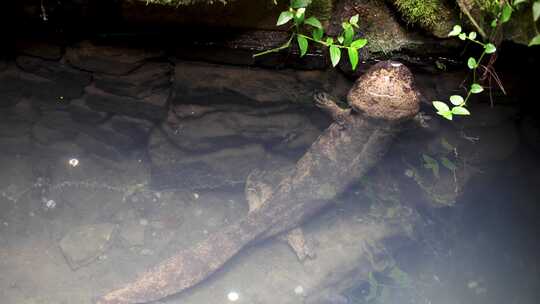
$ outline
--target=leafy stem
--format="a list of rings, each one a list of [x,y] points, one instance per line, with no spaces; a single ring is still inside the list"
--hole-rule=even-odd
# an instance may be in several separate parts
[[[328,48],[331,62],[334,67],[338,64],[341,58],[341,51],[346,49],[352,70],[355,70],[358,63],[358,50],[367,44],[367,40],[361,38],[355,40],[355,28],[358,28],[358,23],[359,15],[354,15],[347,20],[342,22],[342,31],[339,36],[335,37],[325,36],[324,29],[321,22],[315,17],[306,15],[306,10],[312,0],[291,0],[289,8],[281,12],[275,25],[280,26],[288,24],[292,21],[292,25],[288,30],[292,32],[287,42],[276,48],[257,53],[252,56],[255,57],[277,52],[290,47],[295,37],[296,39],[300,53],[301,58],[307,53],[310,41],[321,45]],[[311,36],[302,32],[311,28]]]

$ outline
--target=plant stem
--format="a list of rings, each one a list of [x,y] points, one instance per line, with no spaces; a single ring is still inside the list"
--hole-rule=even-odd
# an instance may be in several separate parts
[[[279,47],[271,49],[261,52],[252,55],[253,58],[271,53],[278,52],[290,46],[292,40],[296,34],[297,33],[293,33],[290,37],[286,43]]]

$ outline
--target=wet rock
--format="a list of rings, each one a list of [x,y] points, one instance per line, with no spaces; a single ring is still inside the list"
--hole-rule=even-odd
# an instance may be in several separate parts
[[[32,137],[39,143],[47,145],[60,141],[69,140],[74,139],[79,132],[80,126],[72,120],[71,116],[68,112],[60,111],[47,111],[37,123],[32,127]]]
[[[147,121],[118,115],[116,115],[98,126],[84,125],[81,130],[81,134],[77,137],[76,142],[87,151],[110,159],[117,160],[129,154],[134,151],[145,147],[151,129],[153,125]]]
[[[6,138],[0,137],[0,153],[4,153],[12,155],[17,155],[22,154],[27,155],[32,153],[33,149],[33,143],[30,136],[24,136],[20,137],[14,137]]]
[[[13,106],[14,105],[21,101],[21,100],[25,94],[24,86],[25,88],[25,82],[17,74],[6,71],[1,73],[0,74],[0,108]]]
[[[172,126],[164,125],[162,129],[173,143],[184,151],[197,152],[214,151],[221,148],[251,143],[263,143],[274,148],[278,145],[285,146],[289,148],[307,148],[320,133],[320,129],[312,122],[309,111],[301,108],[295,113],[292,107],[265,107],[261,108],[237,105],[227,105],[227,109],[217,106],[212,112],[212,107],[207,107],[208,114],[200,114],[204,109],[195,114],[200,116],[194,119],[187,119],[180,117]],[[316,118],[324,122],[324,118],[319,114]],[[308,113],[297,113],[304,110]],[[176,106],[177,114],[178,108],[184,105]],[[196,105],[191,105],[196,111]]]
[[[11,109],[5,110],[0,109],[0,137],[20,137],[25,136],[30,134],[30,130],[32,127],[32,122],[27,120],[23,117],[19,117],[12,112]]]
[[[151,51],[140,49],[134,49],[121,47],[107,46],[98,46],[88,41],[84,41],[75,46],[67,48],[65,56],[67,62],[77,68],[88,71],[113,75],[125,75],[142,66],[146,60],[161,57],[162,53],[158,51]]]
[[[300,263],[290,248],[282,242],[276,241],[265,242],[263,246],[255,246],[244,251],[228,265],[227,270],[186,292],[174,296],[164,303],[182,302],[187,304],[204,303],[215,304],[222,303],[233,286],[239,286],[234,291],[239,292],[241,302],[266,304],[275,303],[279,298],[279,303],[290,304],[302,303],[333,304],[349,303],[341,293],[368,278],[370,272],[381,271],[391,264],[391,249],[382,247],[384,242],[399,238],[408,238],[409,229],[420,219],[417,214],[399,206],[384,206],[380,204],[372,204],[362,196],[354,196],[347,202],[341,201],[340,205],[341,211],[331,210],[316,219],[304,228],[307,237],[314,241],[317,258]],[[386,217],[385,214],[395,214],[395,217]],[[216,294],[224,296],[216,298]],[[298,286],[302,287],[299,293]]]
[[[149,97],[156,94],[162,94],[161,91],[168,91],[171,87],[171,76],[173,72],[173,67],[170,63],[148,62],[139,68],[124,76],[115,76],[104,74],[94,73],[94,85],[98,88],[109,93],[121,96],[126,96],[141,99]]]
[[[16,47],[18,52],[26,55],[48,60],[60,60],[63,54],[62,46],[58,44],[52,43],[46,40],[26,39],[27,40],[18,41]]]
[[[169,142],[165,136],[153,135],[149,151],[152,164],[152,183],[155,187],[168,188],[193,189],[209,189],[243,184],[250,171],[260,166],[267,156],[264,147],[258,144],[251,144],[238,147],[230,147],[221,149],[214,152],[200,153],[187,153],[180,150],[173,144]],[[154,134],[161,131],[155,131]]]
[[[120,228],[120,236],[127,246],[131,247],[136,246],[143,246],[144,244],[145,231],[146,227],[142,225],[137,221],[133,220],[134,221],[128,221],[122,224]]]
[[[74,270],[92,263],[107,250],[115,230],[115,225],[107,223],[83,226],[75,228],[69,232],[60,240],[59,245],[66,260],[70,267]]]
[[[469,128],[464,131],[464,136],[470,139],[468,144],[461,149],[461,153],[465,155],[473,164],[484,164],[493,161],[501,161],[507,159],[518,147],[520,137],[517,127],[514,123],[506,123],[504,124],[487,128]]]
[[[68,109],[71,116],[74,121],[81,122],[87,124],[98,124],[105,121],[110,115],[109,113],[103,112],[93,110],[86,105],[83,99],[76,99],[71,101]]]
[[[161,120],[165,118],[167,114],[167,102],[169,97],[168,92],[164,91],[157,92],[141,99],[111,94],[101,90],[93,86],[89,86],[85,89],[86,93],[84,97],[86,104],[92,109],[96,111],[107,112],[152,120]]]
[[[175,103],[191,103],[195,104],[220,103],[251,103],[255,102],[260,103],[312,103],[312,96],[315,91],[325,90],[334,95],[343,97],[351,85],[339,73],[318,71],[281,71],[258,69],[247,69],[239,67],[186,62],[176,62],[176,69],[175,76],[176,82]]]
[[[83,88],[90,83],[91,77],[89,73],[75,69],[61,62],[48,60],[27,56],[18,56],[16,60],[18,66],[24,71],[42,77],[45,81],[33,91],[34,95],[47,99],[53,99],[50,101],[61,102],[82,96]]]

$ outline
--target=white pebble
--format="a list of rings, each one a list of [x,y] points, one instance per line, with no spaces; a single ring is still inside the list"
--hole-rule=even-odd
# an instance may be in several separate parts
[[[227,294],[227,299],[231,302],[236,302],[239,298],[239,294],[236,292],[232,291]]]
[[[193,193],[194,200],[195,199],[199,199],[199,194],[197,193]]]
[[[296,295],[300,295],[300,296],[304,295],[304,288],[300,285],[299,285],[295,287],[294,292]]]
[[[56,203],[55,201],[51,199],[52,200],[48,200],[45,204],[45,207],[48,209],[54,209],[56,207]]]
[[[142,226],[147,226],[148,224],[148,220],[143,218],[144,219],[140,219],[139,222],[139,224]]]
[[[69,160],[69,165],[73,167],[77,167],[79,164],[79,160],[75,158],[73,158]]]

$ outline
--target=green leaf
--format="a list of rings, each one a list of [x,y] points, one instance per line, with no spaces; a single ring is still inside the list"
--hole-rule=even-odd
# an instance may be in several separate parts
[[[353,16],[349,19],[349,23],[353,25],[357,25],[359,18],[359,14],[357,14]]]
[[[326,42],[330,47],[334,42],[333,38],[331,37],[327,37]]]
[[[353,47],[357,49],[359,49],[363,47],[367,44],[367,39],[365,39],[361,38],[356,40],[351,43],[351,47]]]
[[[516,6],[522,3],[525,3],[529,1],[527,0],[515,0],[513,3],[514,6]]]
[[[443,117],[448,120],[452,120],[453,119],[453,115],[451,111],[449,110],[450,111],[442,112],[437,112],[437,114]]]
[[[533,16],[534,20],[537,21],[539,20],[540,16],[540,1],[535,1],[532,6]]]
[[[422,157],[426,165],[432,166],[433,165],[438,163],[437,160],[426,154],[422,154]]]
[[[323,27],[321,23],[316,17],[312,16],[308,18],[304,21],[304,23],[312,26],[318,29],[322,29]]]
[[[432,103],[436,110],[440,113],[449,111],[449,108],[447,104],[443,102],[439,101],[433,101]]]
[[[464,100],[462,96],[458,95],[453,95],[449,97],[450,101],[453,105],[462,105],[464,102]]]
[[[343,44],[344,38],[343,36],[339,36],[338,35],[337,40],[339,43]]]
[[[467,38],[467,37],[466,33],[461,33],[458,35],[459,39],[464,40],[468,39]]]
[[[301,25],[303,23],[305,15],[305,8],[298,8],[294,17],[295,24],[297,25]]]
[[[319,28],[315,28],[312,33],[312,36],[314,40],[320,41],[322,38],[324,34],[324,33],[323,29]]]
[[[459,25],[454,25],[453,29],[452,30],[448,35],[449,37],[452,36],[456,36],[460,34],[462,30],[462,27]]]
[[[431,157],[425,154],[422,154],[422,156],[424,160],[424,167],[428,169],[431,169],[434,175],[438,178],[439,176],[439,166],[438,161]]]
[[[442,138],[441,141],[441,145],[446,149],[449,151],[452,151],[456,148],[448,142],[445,138]]]
[[[451,161],[447,158],[445,157],[441,157],[441,164],[445,167],[451,171],[455,171],[457,168],[457,166]]]
[[[491,23],[490,24],[491,27],[493,28],[497,27],[498,21],[498,19],[493,19]]]
[[[540,45],[540,34],[537,35],[530,41],[528,46]]]
[[[292,12],[288,11],[283,11],[278,18],[276,26],[280,26],[287,23],[292,19],[294,18],[294,14]]]
[[[297,41],[299,46],[300,52],[300,57],[302,57],[306,54],[308,47],[308,40],[303,36],[301,36],[297,35]]]
[[[300,8],[305,8],[309,6],[311,4],[312,0],[291,0],[291,2],[290,6],[295,9]]]
[[[348,49],[347,47],[348,53],[348,55],[352,70],[354,71],[356,69],[358,62],[358,51],[356,48],[350,47]]]
[[[476,66],[478,66],[476,61],[475,58],[471,57],[470,57],[467,62],[467,67],[468,65],[469,69],[474,69],[478,67]]]
[[[512,13],[512,7],[509,3],[505,3],[503,7],[501,17],[500,19],[501,23],[505,23],[509,21],[511,17]]]
[[[340,48],[336,47],[335,45],[331,45],[329,49],[330,56],[332,64],[333,68],[334,67],[339,63],[341,56],[341,52]]]
[[[468,36],[469,39],[471,40],[475,40],[477,36],[477,33],[473,31],[474,32],[470,32]]]
[[[486,53],[488,54],[492,54],[492,53],[496,52],[497,49],[496,49],[495,45],[491,43],[486,43],[488,44],[485,44],[484,48]]]
[[[471,90],[470,88],[471,93],[476,94],[480,93],[485,89],[482,86],[476,83],[473,83],[471,86]]]
[[[457,115],[470,115],[470,112],[465,108],[461,106],[457,106],[452,108],[452,114]]]
[[[354,36],[354,31],[351,25],[344,30],[344,39],[345,37],[343,44],[348,46],[349,45],[350,45]]]

